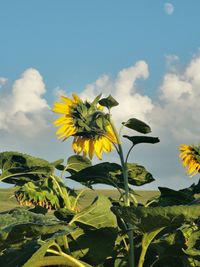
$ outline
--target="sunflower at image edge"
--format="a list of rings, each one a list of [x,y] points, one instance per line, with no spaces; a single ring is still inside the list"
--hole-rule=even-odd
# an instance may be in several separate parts
[[[110,124],[106,125],[103,132],[99,132],[91,131],[90,125],[86,126],[87,130],[83,131],[87,134],[82,135],[81,132],[80,119],[81,121],[81,125],[84,120],[84,116],[87,117],[87,114],[90,110],[91,104],[87,102],[83,102],[76,94],[72,94],[73,98],[72,99],[64,96],[60,96],[63,102],[54,102],[54,106],[52,111],[56,113],[62,114],[58,119],[54,121],[55,125],[60,127],[55,134],[59,135],[59,138],[63,138],[63,141],[71,136],[75,137],[72,144],[72,147],[75,153],[79,154],[83,153],[83,157],[88,155],[91,160],[95,152],[99,159],[102,159],[102,153],[104,152],[108,153],[112,151],[113,147],[113,143],[117,143],[116,137]],[[103,109],[97,104],[92,106],[92,112],[94,113]],[[86,114],[82,114],[79,107],[83,107]]]
[[[183,165],[186,169],[187,174],[191,176],[191,177],[195,175],[199,172],[200,172],[200,147],[194,146],[190,146],[185,144],[181,144],[179,149],[181,152],[179,155],[180,159],[181,158]]]

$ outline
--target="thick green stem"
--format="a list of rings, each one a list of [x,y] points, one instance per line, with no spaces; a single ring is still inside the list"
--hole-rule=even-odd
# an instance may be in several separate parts
[[[68,266],[85,267],[85,265],[80,262],[80,261],[65,253],[60,251],[61,252],[56,251],[52,249],[48,249],[47,252],[51,252],[50,253],[65,257],[66,259],[66,265],[67,263],[71,265]]]
[[[124,182],[125,198],[125,206],[130,206],[129,194],[128,179],[128,172],[127,165],[124,160],[123,152],[121,144],[120,143],[118,144],[119,154],[121,163],[123,178],[124,178]]]
[[[118,149],[117,151],[119,155],[121,163],[122,171],[124,182],[124,188],[125,192],[124,205],[127,207],[131,206],[130,205],[129,193],[128,178],[128,172],[127,163],[124,159],[123,148],[122,150],[121,141],[119,135],[113,123],[111,121],[111,125],[117,140],[118,145]],[[132,225],[128,224],[127,224],[128,232],[127,232],[129,239],[129,263],[130,267],[135,267],[134,256],[134,243]]]

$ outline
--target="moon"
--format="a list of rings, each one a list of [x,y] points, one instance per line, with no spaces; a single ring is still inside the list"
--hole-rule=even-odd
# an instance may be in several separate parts
[[[174,12],[174,8],[173,4],[169,3],[165,3],[164,6],[164,10],[167,15],[172,15]]]

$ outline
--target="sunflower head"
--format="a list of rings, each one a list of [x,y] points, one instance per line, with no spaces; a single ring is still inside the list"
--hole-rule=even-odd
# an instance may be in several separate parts
[[[200,172],[200,146],[192,146],[184,144],[182,144],[179,149],[181,152],[179,156],[181,158],[183,165],[186,169],[187,174],[191,176],[191,177],[195,175],[199,172]]]
[[[85,101],[83,102],[77,95],[74,94],[72,99],[61,95],[62,102],[55,102],[54,104],[53,111],[62,115],[54,122],[55,125],[60,127],[56,133],[64,140],[73,135],[74,139],[72,146],[75,153],[79,154],[83,152],[84,157],[88,154],[91,159],[94,153],[94,151],[100,160],[103,151],[108,152],[112,151],[112,143],[117,143],[117,141],[111,126],[110,123],[110,115],[103,113],[103,107],[98,104],[99,96],[95,98],[92,102]]]

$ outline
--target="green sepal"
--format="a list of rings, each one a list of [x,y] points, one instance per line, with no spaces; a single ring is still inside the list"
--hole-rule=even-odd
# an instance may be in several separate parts
[[[92,101],[91,106],[96,106],[99,101],[100,97],[101,99],[102,94],[100,94]]]

